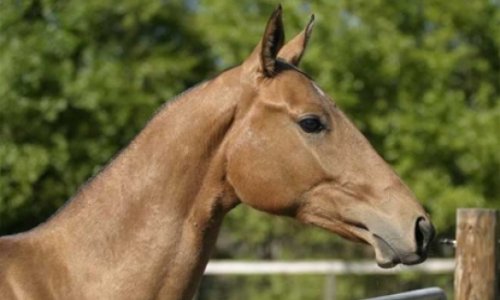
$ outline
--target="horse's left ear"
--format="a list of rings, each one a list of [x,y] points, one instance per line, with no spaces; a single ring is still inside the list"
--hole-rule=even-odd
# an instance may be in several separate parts
[[[284,43],[285,37],[284,32],[284,28],[282,18],[282,8],[279,4],[277,8],[273,13],[270,18],[267,24],[261,43],[261,51],[260,56],[262,69],[265,75],[270,77],[274,75],[276,71],[276,58],[278,54]]]
[[[308,44],[308,42],[311,36],[315,18],[314,15],[312,15],[305,29],[290,41],[282,47],[278,54],[279,58],[295,66],[298,66]]]
[[[274,76],[277,70],[276,63],[277,56],[284,43],[284,28],[282,18],[282,8],[280,4],[278,6],[269,19],[261,41],[254,50],[250,56],[244,63],[245,70],[256,71],[260,74],[262,74],[267,77],[271,77]]]

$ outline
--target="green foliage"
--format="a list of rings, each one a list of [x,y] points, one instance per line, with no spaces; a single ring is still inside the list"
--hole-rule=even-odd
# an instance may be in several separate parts
[[[0,233],[8,233],[26,229],[42,221],[69,198],[83,182],[93,174],[136,134],[161,103],[195,83],[223,69],[241,62],[259,41],[267,18],[276,4],[261,0],[223,1],[219,0],[177,1],[44,0],[0,1]],[[311,43],[303,62],[303,68],[324,88],[358,125],[378,150],[396,169],[429,210],[442,236],[452,237],[456,207],[500,207],[500,53],[500,2],[484,0],[466,1],[322,0],[312,1],[290,0],[284,5],[285,23],[288,38],[299,32],[313,11],[317,19]],[[374,256],[371,249],[345,242],[320,229],[303,227],[292,220],[273,218],[245,207],[239,207],[229,214],[221,233],[215,257],[222,258],[271,259],[341,258],[350,259]],[[276,299],[316,299],[321,297],[324,282],[313,275],[293,278],[271,277],[207,279],[200,293],[201,299]],[[346,276],[338,280],[340,300],[374,295],[373,291],[394,291],[394,277],[380,278]],[[411,289],[422,284],[431,285],[431,280],[402,276],[397,284]],[[444,286],[451,286],[447,276],[433,279]],[[210,287],[221,282],[219,291]]]
[[[43,220],[65,201],[90,176],[95,172],[135,135],[157,108],[167,99],[204,78],[213,67],[199,33],[190,24],[193,17],[182,1],[123,1],[119,3],[112,1],[2,1],[0,13],[0,143],[0,232],[9,232],[29,228]]]
[[[229,300],[252,299],[287,299],[291,300],[314,299],[321,299],[324,283],[324,276],[312,275],[299,275],[289,276],[285,275],[267,276],[261,276],[254,275],[250,276],[206,276],[201,286],[198,299],[225,299]],[[299,288],[291,288],[293,287],[301,287]]]

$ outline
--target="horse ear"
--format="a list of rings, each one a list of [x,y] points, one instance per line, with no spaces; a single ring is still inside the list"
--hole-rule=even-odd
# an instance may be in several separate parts
[[[315,18],[314,13],[310,19],[305,29],[290,41],[279,51],[278,56],[280,58],[295,66],[298,66],[308,44],[308,42],[311,36]]]
[[[283,46],[285,37],[284,32],[282,17],[282,8],[279,4],[277,8],[273,13],[270,18],[267,24],[261,43],[261,50],[260,54],[261,66],[263,71],[265,75],[270,77],[274,75],[276,71],[276,58],[280,49]]]
[[[282,8],[280,4],[272,14],[268,21],[261,41],[254,50],[250,56],[245,62],[244,65],[246,65],[248,70],[254,71],[256,70],[268,77],[272,77],[276,72],[276,59],[279,51],[284,43],[284,29],[282,19]]]

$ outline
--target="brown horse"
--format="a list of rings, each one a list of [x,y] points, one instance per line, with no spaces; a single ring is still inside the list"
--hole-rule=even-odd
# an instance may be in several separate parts
[[[159,112],[125,150],[91,181],[61,210],[47,222],[28,232],[0,238],[0,299],[190,299],[195,291],[215,242],[224,215],[241,202],[268,213],[293,217],[305,223],[313,224],[354,240],[365,242],[373,246],[378,264],[388,268],[399,263],[414,264],[423,261],[433,230],[427,215],[410,191],[328,96],[306,75],[297,68],[311,34],[313,18],[302,33],[283,46],[284,36],[280,6],[269,19],[261,42],[243,63],[192,89]]]

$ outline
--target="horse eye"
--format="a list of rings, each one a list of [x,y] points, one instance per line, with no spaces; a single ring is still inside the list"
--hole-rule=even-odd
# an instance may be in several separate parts
[[[318,133],[325,129],[325,127],[317,116],[309,116],[304,118],[298,122],[303,131],[307,133]]]

